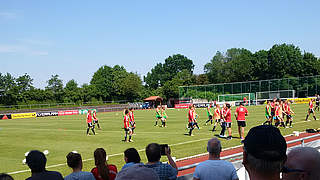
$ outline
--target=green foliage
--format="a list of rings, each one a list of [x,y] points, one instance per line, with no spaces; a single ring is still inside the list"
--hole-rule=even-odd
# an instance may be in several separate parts
[[[180,54],[175,54],[177,55],[170,56],[166,59],[164,64],[158,63],[155,67],[151,69],[151,72],[148,72],[144,79],[145,82],[147,87],[150,88],[155,89],[161,86],[164,86],[167,81],[171,81],[177,74],[178,73],[184,71],[188,72],[188,74],[193,74],[194,65],[192,60],[191,60],[184,56]]]
[[[208,77],[210,83],[240,82],[242,81],[259,80],[279,78],[313,75],[319,75],[320,60],[315,57],[312,53],[304,52],[302,55],[300,48],[290,44],[283,44],[279,45],[274,45],[269,51],[263,50],[258,51],[253,54],[248,50],[244,49],[234,48],[228,49],[226,53],[224,54],[218,51],[209,63],[207,63],[204,67],[205,72]]]

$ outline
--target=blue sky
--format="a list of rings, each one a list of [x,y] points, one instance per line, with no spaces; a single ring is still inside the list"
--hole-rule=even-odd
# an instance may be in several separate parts
[[[74,79],[80,84],[89,82],[93,74],[100,66],[105,65],[113,66],[117,64],[122,65],[129,71],[136,72],[142,76],[146,74],[156,63],[161,62],[170,55],[180,53],[193,60],[195,67],[195,73],[202,73],[204,64],[210,61],[216,51],[225,51],[229,48],[237,47],[246,48],[254,52],[261,49],[268,49],[276,43],[292,43],[298,46],[303,50],[314,53],[318,58],[320,54],[320,16],[319,11],[320,1],[314,0],[305,1],[297,0],[271,0],[265,1],[231,0],[219,1],[209,0],[205,1],[179,0],[146,1],[138,0],[116,1],[96,0],[92,1],[66,0],[45,1],[37,0],[5,0],[0,2],[0,73],[8,72],[17,77],[27,72],[34,80],[34,86],[41,88],[46,87],[46,81],[54,74],[58,74],[65,82]]]

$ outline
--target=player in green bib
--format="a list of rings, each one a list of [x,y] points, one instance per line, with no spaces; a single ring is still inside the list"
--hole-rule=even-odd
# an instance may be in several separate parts
[[[161,107],[159,104],[156,109],[156,121],[154,126],[157,126],[158,125],[158,121],[161,120],[162,116],[161,115]]]
[[[208,122],[211,122],[212,125],[213,121],[213,116],[211,111],[212,105],[208,105],[207,108],[207,113],[208,119],[205,123],[206,126]]]
[[[166,111],[165,107],[163,107],[161,112],[162,114],[162,118],[161,119],[162,123],[162,127],[166,127],[166,125],[167,115],[165,109]]]
[[[265,108],[265,116],[267,120],[262,124],[264,125],[271,125],[272,123],[271,109],[270,105],[270,101],[268,99],[267,104]]]

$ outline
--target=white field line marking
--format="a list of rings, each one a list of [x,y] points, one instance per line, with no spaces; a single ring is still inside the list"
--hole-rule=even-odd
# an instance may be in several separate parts
[[[201,139],[190,141],[183,142],[170,145],[170,146],[174,146],[186,144],[201,141],[208,140],[211,138],[204,138],[202,139]],[[201,154],[195,155],[179,159],[175,160],[178,161],[179,161],[192,158],[194,157],[198,157],[206,154],[208,153],[203,153]],[[21,171],[16,171],[8,173],[9,174],[16,174],[26,172],[30,172],[30,170],[19,170]],[[62,163],[60,164],[52,165],[45,167],[48,168],[58,167],[61,166],[66,165],[66,163]],[[117,153],[115,154],[109,155],[109,157],[118,156],[118,155],[122,155],[124,153]],[[310,121],[303,121],[299,122],[295,122],[291,124],[296,124],[301,123],[312,122]],[[242,146],[240,145],[238,146],[232,147],[224,149],[225,150],[231,149],[234,148]],[[93,158],[91,158],[83,160],[84,162],[93,160]],[[141,149],[137,151],[140,152],[145,151],[145,149]],[[291,136],[293,134],[290,134],[283,137]],[[119,132],[121,131],[117,131],[115,132]],[[261,124],[260,122],[258,125]],[[77,131],[79,130],[74,130]]]
[[[86,129],[82,130],[64,129],[33,129],[27,128],[29,129],[17,128],[4,128],[1,130],[5,129],[4,130],[8,129],[9,130],[19,130],[23,129],[23,131],[38,131],[36,130],[43,131],[57,131],[61,132],[65,131],[84,132],[86,131]],[[115,133],[119,132],[122,133],[125,131],[98,131],[99,135],[101,133]],[[163,134],[164,132],[159,132],[153,131],[155,132],[150,132],[144,131],[146,132],[138,132],[138,134],[146,134],[159,133]],[[165,132],[166,134],[181,134],[181,133]]]
[[[178,159],[176,159],[176,163],[178,161],[187,160],[185,159],[190,159],[203,156],[206,155],[208,155],[207,151],[206,153],[203,153],[191,156]],[[243,145],[240,145],[236,146],[223,149],[221,150],[224,151],[237,148],[240,147],[244,146]],[[290,135],[286,135],[283,137],[288,137],[294,135],[292,134],[288,134]]]

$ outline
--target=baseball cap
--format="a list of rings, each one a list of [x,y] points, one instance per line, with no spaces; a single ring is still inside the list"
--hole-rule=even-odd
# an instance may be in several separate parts
[[[153,169],[145,167],[143,164],[138,164],[131,166],[124,169],[119,172],[116,177],[116,180],[159,180],[159,178],[155,171]]]
[[[287,146],[286,142],[284,138],[281,134],[278,128],[275,127],[270,125],[262,125],[251,128],[250,130],[245,138],[244,143],[244,147],[247,152],[252,155],[256,158],[258,159],[262,159],[266,160],[273,161],[285,160],[287,156],[286,155]]]

